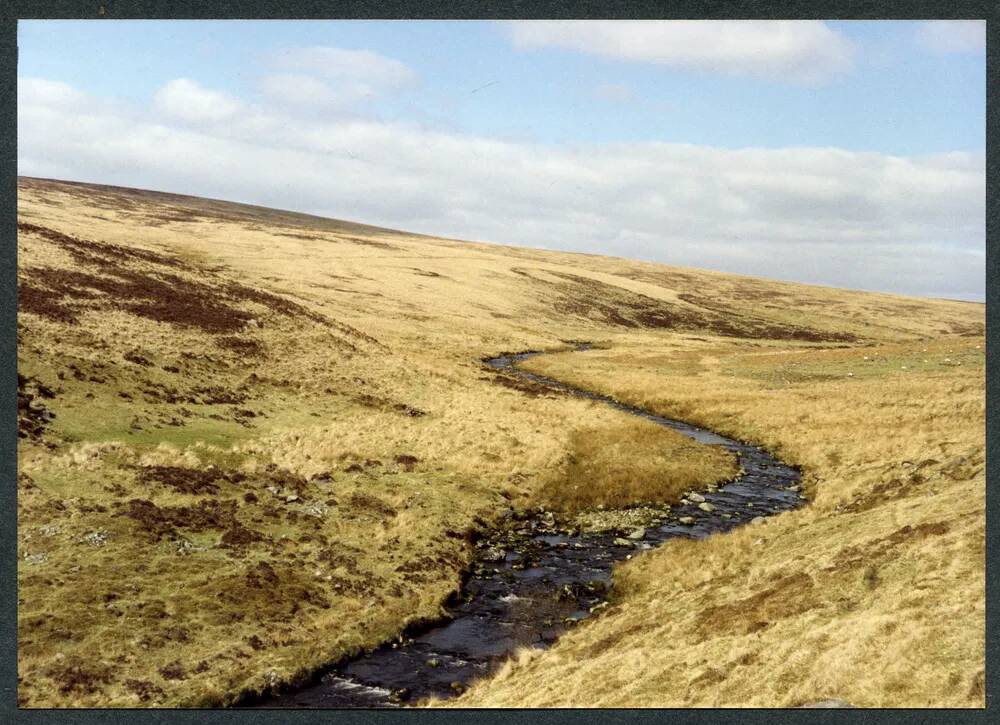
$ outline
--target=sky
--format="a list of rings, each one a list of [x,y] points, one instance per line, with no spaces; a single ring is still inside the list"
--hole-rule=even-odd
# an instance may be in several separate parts
[[[982,301],[985,291],[985,23],[973,21],[19,21],[18,162],[21,175],[106,183],[252,203],[447,237],[602,254],[841,287]]]

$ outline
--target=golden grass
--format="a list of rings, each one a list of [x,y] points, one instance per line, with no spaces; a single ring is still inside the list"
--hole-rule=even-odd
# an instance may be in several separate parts
[[[40,426],[19,448],[19,703],[26,707],[210,705],[296,678],[329,661],[389,639],[415,618],[434,617],[472,555],[467,537],[509,508],[542,505],[568,510],[670,497],[732,476],[732,459],[595,403],[511,387],[477,360],[507,350],[564,348],[570,339],[603,342],[608,349],[534,358],[528,366],[632,402],[759,442],[805,469],[811,503],[806,509],[712,541],[674,544],[635,559],[619,574],[614,612],[570,634],[551,651],[516,665],[458,702],[470,704],[781,705],[835,694],[861,704],[977,705],[982,703],[983,459],[982,306],[825,289],[638,262],[442,240],[237,205],[111,188],[24,179],[19,182],[19,361],[24,431]]]
[[[565,457],[540,484],[534,497],[546,509],[572,514],[598,508],[621,508],[640,503],[673,503],[680,499],[685,491],[732,479],[740,471],[735,457],[722,449],[698,444],[681,434],[648,421],[637,419],[611,427],[583,426],[573,429],[568,439]]]
[[[984,359],[982,338],[953,339],[843,350],[753,351],[722,343],[698,351],[660,350],[650,341],[636,339],[613,350],[537,358],[526,363],[532,370],[571,381],[668,414],[690,418],[719,430],[756,440],[803,467],[811,504],[802,509],[702,542],[676,541],[634,559],[616,571],[616,603],[603,616],[563,637],[548,653],[525,652],[494,679],[480,684],[454,704],[462,706],[493,706],[516,701],[524,706],[753,707],[794,706],[836,697],[863,707],[982,707],[984,703]],[[801,374],[792,380],[780,374],[791,366]],[[926,360],[926,369],[913,369],[913,359]]]

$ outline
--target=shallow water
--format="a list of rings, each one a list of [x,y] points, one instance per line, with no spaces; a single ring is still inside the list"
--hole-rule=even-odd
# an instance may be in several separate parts
[[[478,542],[476,560],[458,598],[447,607],[450,618],[324,670],[304,686],[245,704],[262,708],[311,707],[338,708],[395,707],[430,696],[447,697],[462,691],[468,683],[491,673],[516,647],[548,647],[567,627],[586,617],[604,600],[613,565],[639,550],[651,548],[673,537],[700,538],[744,524],[755,518],[795,508],[803,501],[798,493],[799,473],[761,449],[680,421],[674,420],[516,368],[517,362],[542,353],[531,352],[502,356],[486,361],[486,365],[576,396],[599,401],[680,432],[706,444],[723,446],[737,455],[745,472],[737,479],[703,496],[715,509],[706,513],[695,503],[674,505],[659,523],[646,529],[644,538],[631,547],[614,544],[620,533],[571,534],[558,530],[545,515],[510,522],[510,526]],[[691,517],[691,523],[679,523],[682,517]]]

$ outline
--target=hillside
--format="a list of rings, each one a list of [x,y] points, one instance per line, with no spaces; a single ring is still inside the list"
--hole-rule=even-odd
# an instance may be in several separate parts
[[[585,339],[600,349],[533,359],[535,370],[766,446],[803,470],[808,506],[704,542],[677,542],[633,558],[616,577],[613,606],[545,651],[526,653],[454,702],[459,705],[788,706],[837,696],[861,706],[982,706],[984,642],[984,305],[821,288],[627,260],[448,240],[230,203],[111,187],[25,178],[19,180],[18,254],[19,480],[19,702],[25,707],[215,705],[301,677],[320,665],[394,637],[408,623],[436,616],[472,556],[471,537],[514,511],[543,506],[569,516],[596,503],[614,509],[731,477],[734,463],[723,454],[592,403],[532,389],[482,366],[482,357],[506,351],[563,349]],[[623,487],[624,476],[649,482],[639,491]]]

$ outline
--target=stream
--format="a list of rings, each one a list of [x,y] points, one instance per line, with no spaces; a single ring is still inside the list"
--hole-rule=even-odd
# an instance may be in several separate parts
[[[800,505],[799,471],[784,464],[760,448],[593,393],[518,368],[516,364],[541,352],[502,355],[484,362],[487,366],[560,392],[610,405],[614,408],[675,430],[705,444],[722,446],[737,455],[743,471],[738,478],[711,491],[703,491],[659,512],[656,522],[630,532],[582,533],[558,526],[551,513],[514,516],[506,527],[478,540],[475,560],[459,595],[447,604],[448,619],[403,634],[394,641],[324,669],[304,685],[242,705],[269,708],[397,708],[433,695],[444,699],[462,692],[470,682],[489,675],[518,647],[547,648],[568,628],[603,608],[614,563],[676,537],[700,539]]]

